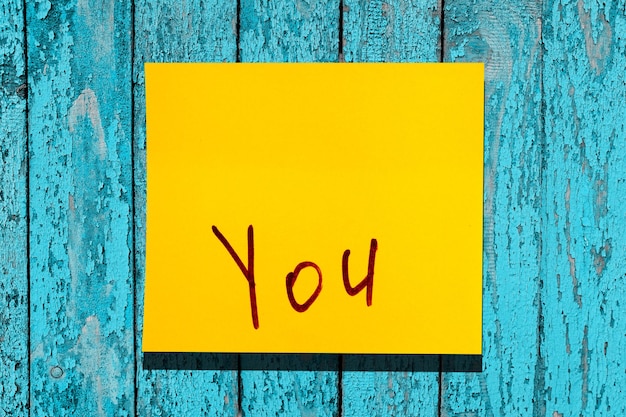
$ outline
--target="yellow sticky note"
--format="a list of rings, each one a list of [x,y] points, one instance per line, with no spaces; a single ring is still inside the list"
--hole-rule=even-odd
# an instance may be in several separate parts
[[[481,354],[483,143],[483,64],[146,64],[147,148],[147,237],[143,352],[218,352],[448,354]]]

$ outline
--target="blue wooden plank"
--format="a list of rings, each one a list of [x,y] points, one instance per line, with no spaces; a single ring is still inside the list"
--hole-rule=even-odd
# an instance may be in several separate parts
[[[420,0],[416,1],[402,0],[385,1],[381,0],[345,0],[343,12],[343,50],[345,62],[438,62],[440,55],[440,17],[441,9],[439,0]]]
[[[542,346],[545,364],[546,414],[553,416],[611,416],[626,415],[626,328],[624,272],[626,268],[626,219],[624,215],[624,202],[626,198],[626,35],[626,5],[624,1],[607,1],[581,0],[546,3],[544,11],[544,78],[546,146],[544,176],[545,192],[543,221],[545,226],[543,252],[544,284],[542,298],[545,331]]]
[[[27,414],[29,382],[28,377],[28,293],[27,270],[27,202],[26,117],[26,81],[23,6],[22,0],[9,0],[0,4],[0,228],[0,417]]]
[[[407,415],[432,416],[438,416],[440,355],[348,355],[344,357],[342,379],[342,416],[360,416],[371,412],[377,416],[403,416]]]
[[[299,355],[259,354],[257,355],[242,355],[241,388],[242,414],[248,416],[336,416],[338,411],[338,379],[339,359],[338,355],[315,355],[305,354]]]
[[[144,62],[193,62],[236,61],[236,38],[237,14],[235,1],[206,1],[196,0],[181,2],[177,0],[162,1],[157,3],[147,0],[136,0],[135,4],[134,102],[134,135],[135,229],[136,252],[135,257],[137,288],[136,300],[138,371],[137,414],[143,416],[161,415],[166,416],[236,416],[239,412],[237,369],[237,357],[230,355],[160,355],[150,358],[150,369],[144,369],[144,359],[141,353],[141,331],[142,327],[145,254],[146,178],[145,152],[146,148],[145,119]]]
[[[124,2],[79,0],[45,1],[27,3],[29,110],[30,287],[31,340],[30,411],[31,416],[134,415],[134,334],[133,323],[131,149],[130,4]]]
[[[242,62],[334,62],[338,60],[338,54],[339,0],[326,1],[322,2],[301,0],[295,1],[278,0],[274,1],[252,0],[241,0],[240,15],[240,58]]]
[[[450,0],[445,2],[444,19],[444,57],[446,61],[481,61],[485,63],[485,131],[483,297],[483,371],[479,373],[444,373],[442,388],[442,415],[451,416],[481,415],[485,416],[544,415],[543,355],[540,351],[541,323],[540,262],[541,254],[541,165],[542,161],[541,88],[541,3],[537,1],[504,1]]]
[[[385,1],[379,0],[345,0],[343,11],[343,36],[342,43],[345,62],[437,62],[440,55],[440,6],[437,0],[406,1],[402,0]],[[342,377],[342,412],[344,416],[361,416],[373,412],[379,416],[413,415],[438,416],[439,373],[439,360],[437,356],[415,358],[398,356],[380,357],[349,355],[344,358],[344,371]]]
[[[240,12],[240,57],[242,62],[333,62],[338,60],[339,0],[320,2],[272,0],[268,2],[256,0],[242,0]],[[338,409],[338,357],[264,355],[244,355],[241,359],[242,364],[241,381],[242,411],[244,416],[273,416],[278,415],[301,416],[335,416]]]

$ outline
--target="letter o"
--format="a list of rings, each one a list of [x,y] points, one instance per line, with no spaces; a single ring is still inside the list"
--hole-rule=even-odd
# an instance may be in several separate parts
[[[301,313],[306,311],[317,298],[322,290],[322,273],[318,265],[312,262],[306,261],[307,262],[302,262],[297,265],[293,272],[288,273],[286,279],[286,286],[288,298],[291,305],[296,311]],[[293,291],[293,288],[300,272],[307,267],[311,267],[315,269],[318,275],[318,284],[312,295],[302,304],[298,303],[295,299]]]

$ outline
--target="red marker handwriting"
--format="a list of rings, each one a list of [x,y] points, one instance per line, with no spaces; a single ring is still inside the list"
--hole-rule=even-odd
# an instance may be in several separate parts
[[[301,313],[307,311],[316,300],[322,291],[322,272],[318,265],[310,261],[304,261],[296,265],[293,272],[289,272],[286,277],[286,287],[288,300],[294,310]],[[248,282],[253,327],[259,329],[259,319],[256,294],[256,288],[254,272],[254,241],[253,226],[249,225],[247,233],[248,249],[248,262],[246,266],[228,241],[216,226],[212,226],[212,231],[224,246],[239,268]],[[366,277],[354,287],[350,283],[348,262],[349,260],[350,250],[344,250],[341,268],[344,288],[351,297],[356,295],[366,288],[366,306],[371,306],[373,293],[375,261],[378,244],[376,239],[371,239]],[[315,290],[303,304],[299,303],[295,298],[293,291],[296,281],[301,271],[306,268],[314,268],[318,276],[318,284]]]

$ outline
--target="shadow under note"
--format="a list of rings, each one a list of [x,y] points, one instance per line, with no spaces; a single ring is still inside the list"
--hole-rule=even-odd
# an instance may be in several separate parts
[[[424,355],[348,354],[344,355],[332,354],[273,354],[251,353],[240,354],[168,352],[169,353],[143,353],[143,369],[148,370],[239,370],[290,371],[347,371],[426,372],[482,372],[482,355]]]

